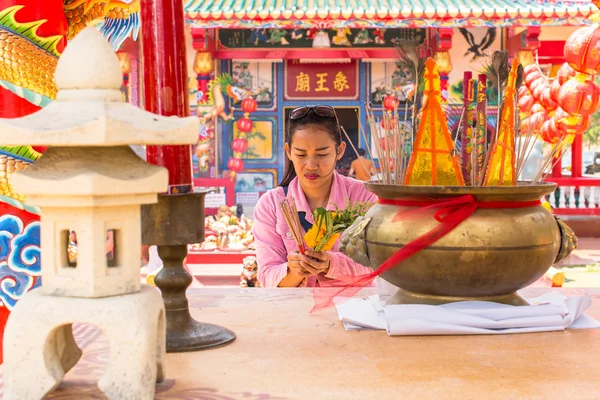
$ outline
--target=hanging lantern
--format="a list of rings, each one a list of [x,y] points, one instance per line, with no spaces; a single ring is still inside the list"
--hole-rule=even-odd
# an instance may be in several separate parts
[[[569,65],[576,71],[590,75],[597,75],[600,71],[600,32],[598,24],[592,26],[581,28],[571,34],[565,43],[564,50],[564,56]]]
[[[452,71],[453,67],[450,55],[448,51],[436,51],[433,58],[434,58],[439,75],[448,75]]]
[[[520,98],[522,97],[530,94],[530,92],[527,86],[523,85],[518,89],[518,98]]]
[[[571,78],[560,87],[558,98],[558,104],[563,110],[569,114],[578,114],[586,116],[591,115],[596,109],[598,105],[599,88],[593,83],[589,77],[583,74],[579,74]]]
[[[237,173],[242,171],[244,168],[244,163],[242,159],[235,157],[229,159],[228,164],[228,169],[233,172]]]
[[[542,139],[546,142],[551,144],[555,144],[559,142],[565,135],[565,133],[559,130],[556,125],[554,118],[552,118],[544,122],[540,131],[540,135]]]
[[[552,99],[556,102],[558,102],[558,96],[561,85],[561,84],[558,79],[555,79],[552,83],[550,87],[550,95]]]
[[[195,56],[193,65],[193,69],[196,74],[200,76],[207,76],[211,74],[214,70],[214,60],[210,52],[206,51],[198,51]]]
[[[538,132],[547,118],[547,115],[543,113],[535,113],[524,119],[521,123],[520,129],[523,134],[527,134],[530,132]]]
[[[568,134],[582,134],[589,127],[590,121],[590,116],[572,115],[567,113],[559,107],[556,112],[554,118],[558,129],[567,133]]]
[[[237,127],[240,132],[248,133],[252,131],[253,125],[253,124],[252,120],[246,117],[243,117],[237,121]]]
[[[518,103],[520,111],[524,113],[529,113],[535,102],[535,101],[532,95],[526,95],[519,98]]]
[[[246,97],[241,103],[241,107],[243,111],[247,114],[251,113],[257,110],[257,102],[254,98],[250,97]]]
[[[540,100],[543,92],[547,87],[549,89],[550,87],[546,79],[542,78],[543,79],[536,80],[532,85],[531,90],[534,98],[538,101]]]
[[[537,68],[528,68],[529,73],[524,73],[524,81],[527,86],[531,88],[531,84],[535,81],[539,79],[543,79],[542,75],[541,74]],[[528,66],[531,67],[536,67],[534,66]]]
[[[397,107],[398,103],[398,98],[394,95],[386,95],[384,99],[383,105],[386,110],[390,112],[392,111]]]
[[[248,143],[246,139],[242,137],[237,137],[239,138],[234,139],[232,143],[232,148],[235,153],[245,153],[248,148]]]
[[[547,110],[540,104],[539,103],[535,103],[531,108],[531,112],[532,114],[541,113],[547,114]]]
[[[567,81],[572,77],[573,77],[578,73],[566,62],[561,65],[561,66],[557,72],[557,79],[560,85],[564,84]]]
[[[547,87],[542,91],[542,93],[540,99],[540,104],[545,108],[550,111],[555,110],[558,106],[558,105],[556,101],[552,99],[551,94],[551,88]]]

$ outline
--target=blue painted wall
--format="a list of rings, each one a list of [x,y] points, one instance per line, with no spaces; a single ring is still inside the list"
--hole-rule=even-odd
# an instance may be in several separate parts
[[[279,180],[283,175],[285,158],[283,149],[284,139],[284,111],[286,107],[296,107],[304,105],[311,105],[316,103],[309,101],[284,101],[284,63],[276,63],[274,80],[276,81],[276,89],[274,94],[275,106],[273,110],[262,110],[259,108],[256,112],[252,113],[252,118],[271,117],[277,119],[278,140],[277,141],[277,155],[276,162],[272,163],[263,163],[251,160],[245,160],[245,169],[277,169]],[[331,101],[326,103],[334,107],[348,106],[360,108],[360,122],[363,127],[366,127],[366,119],[365,104],[368,99],[368,88],[370,85],[369,75],[370,67],[367,63],[359,62],[359,90],[360,98],[356,101]],[[221,121],[219,152],[219,170],[225,170],[230,156],[231,143],[233,139],[233,132],[232,125]],[[231,62],[227,61],[221,62],[221,71],[227,72],[231,73]],[[243,114],[242,110],[236,109],[234,116],[234,120],[241,118]],[[364,148],[364,143],[359,134],[359,146]],[[318,100],[319,103],[323,103],[323,100]]]

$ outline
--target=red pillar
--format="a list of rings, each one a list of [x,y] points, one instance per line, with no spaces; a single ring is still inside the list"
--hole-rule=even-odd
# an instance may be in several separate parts
[[[552,177],[554,178],[558,178],[562,177],[562,158],[557,160],[555,159],[554,161],[555,163],[552,170]]]
[[[571,146],[572,158],[572,163],[571,176],[574,178],[578,178],[582,177],[582,165],[583,139],[583,135],[580,134],[575,137],[574,141]]]
[[[188,77],[186,60],[184,14],[182,0],[141,0],[141,37],[144,108],[149,111],[159,115],[184,117],[189,115],[189,101],[187,89]],[[186,193],[192,191],[192,184],[191,145],[179,145],[175,146],[147,146],[147,161],[153,164],[166,167],[169,171],[169,193]]]

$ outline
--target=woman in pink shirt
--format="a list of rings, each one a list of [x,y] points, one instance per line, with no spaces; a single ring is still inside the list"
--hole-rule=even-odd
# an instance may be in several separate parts
[[[351,203],[360,202],[376,202],[376,196],[366,190],[363,183],[340,175],[335,170],[336,162],[343,157],[346,145],[342,140],[338,119],[333,108],[329,106],[298,107],[291,112],[288,122],[284,148],[287,156],[285,176],[278,187],[267,192],[259,200],[254,211],[255,224],[253,230],[256,247],[258,267],[258,279],[264,287],[331,286],[341,277],[360,275],[370,272],[368,268],[356,263],[346,256],[337,251],[338,243],[335,244],[332,251],[318,253],[308,250],[305,255],[300,254],[280,208],[280,203],[287,197],[294,197],[305,233],[314,222],[312,210],[322,207],[333,210],[336,205],[340,208],[345,207],[349,199]]]

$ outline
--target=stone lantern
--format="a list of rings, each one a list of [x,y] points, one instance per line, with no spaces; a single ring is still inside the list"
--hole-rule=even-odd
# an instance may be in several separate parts
[[[142,110],[123,102],[120,90],[122,74],[118,59],[105,39],[93,28],[86,28],[70,43],[59,60],[55,76],[58,89],[57,101],[36,113],[25,117],[0,121],[0,143],[8,145],[49,145],[45,155],[27,169],[14,174],[14,189],[26,196],[27,201],[41,208],[42,287],[29,292],[17,303],[7,323],[4,339],[4,399],[40,399],[57,386],[66,372],[76,364],[82,352],[74,342],[71,327],[73,321],[96,324],[108,336],[110,353],[107,369],[97,386],[111,399],[153,399],[156,382],[164,378],[165,334],[164,305],[158,290],[140,283],[141,205],[156,203],[158,193],[167,192],[168,174],[166,169],[145,163],[129,148],[130,144],[193,144],[196,140],[200,121],[196,118],[161,117]],[[75,232],[78,252],[76,260],[69,260],[68,241]]]

